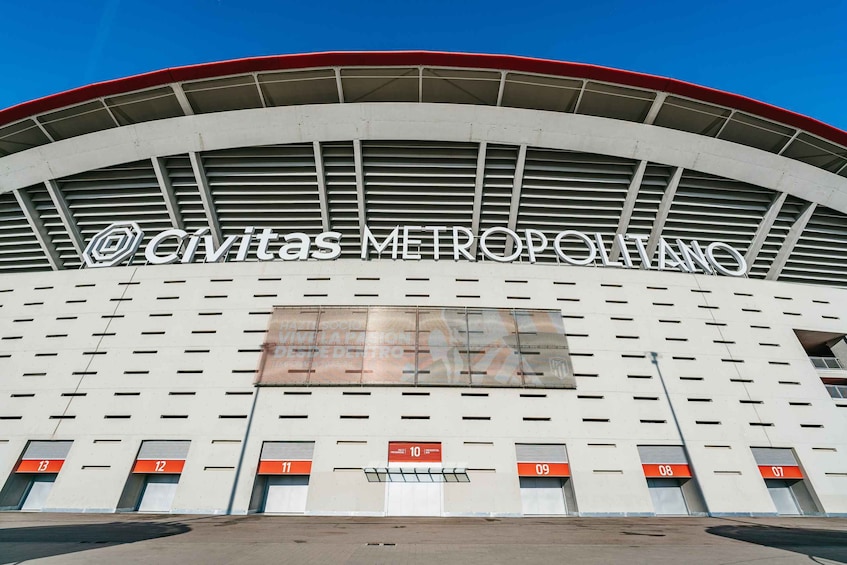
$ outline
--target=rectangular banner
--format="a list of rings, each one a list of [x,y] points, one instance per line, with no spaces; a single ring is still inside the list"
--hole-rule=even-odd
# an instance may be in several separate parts
[[[361,306],[357,307],[275,307],[269,323],[256,383],[265,386],[348,386],[371,385],[576,388],[560,311],[525,309]]]
[[[20,462],[16,470],[17,473],[50,473],[54,474],[59,472],[63,466],[64,460],[62,459],[52,459],[34,460],[24,459]]]
[[[138,473],[149,474],[178,474],[182,472],[184,466],[185,460],[154,460],[140,459],[135,462],[132,472],[138,474]]]
[[[553,463],[531,462],[517,462],[518,476],[523,477],[533,477],[537,476],[544,477],[570,477],[569,463]]]
[[[801,470],[799,466],[784,466],[778,465],[776,466],[760,465],[758,467],[762,477],[765,479],[800,479],[804,478]]]
[[[433,442],[429,443],[401,442],[390,442],[388,458],[389,463],[393,462],[428,463],[440,463],[442,459],[441,444]]]
[[[259,462],[258,475],[309,475],[311,471],[312,462],[300,460],[263,460]]]
[[[692,474],[689,465],[685,464],[644,464],[642,465],[645,477],[650,478],[691,478]]]

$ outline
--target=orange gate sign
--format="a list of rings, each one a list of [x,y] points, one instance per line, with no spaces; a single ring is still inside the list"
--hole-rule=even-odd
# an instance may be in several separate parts
[[[133,473],[154,474],[180,474],[184,466],[185,460],[180,459],[174,460],[162,459],[158,460],[150,459],[140,459],[136,461],[132,471]]]
[[[691,478],[692,474],[689,465],[685,464],[644,464],[642,465],[645,477],[650,478]]]
[[[311,471],[312,461],[308,460],[261,460],[259,464],[258,475],[309,475]]]
[[[405,462],[440,463],[442,459],[441,443],[432,442],[428,443],[402,442],[389,442],[388,462]]]
[[[803,475],[799,466],[777,466],[759,465],[758,467],[763,478],[766,479],[802,479]]]
[[[59,472],[63,465],[64,461],[63,459],[48,459],[44,460],[30,459],[24,459],[19,464],[16,470],[17,473],[49,473],[54,474]]]
[[[517,462],[518,474],[521,477],[533,477],[537,476],[544,477],[570,477],[569,463],[563,463],[527,462]]]

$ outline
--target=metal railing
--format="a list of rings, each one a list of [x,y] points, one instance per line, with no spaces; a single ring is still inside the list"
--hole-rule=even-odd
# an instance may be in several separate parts
[[[810,356],[809,358],[812,363],[816,369],[845,369],[841,363],[838,358],[834,357],[816,357]]]

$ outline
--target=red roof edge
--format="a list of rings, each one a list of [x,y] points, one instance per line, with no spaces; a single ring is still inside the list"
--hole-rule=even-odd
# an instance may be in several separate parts
[[[0,111],[0,126],[40,114],[102,97],[117,95],[167,84],[244,73],[340,66],[435,66],[502,70],[595,80],[673,94],[712,104],[728,107],[805,131],[834,143],[847,146],[847,132],[810,117],[746,97],[669,78],[593,65],[516,56],[422,51],[389,51],[385,52],[326,52],[258,57],[199,64],[165,69],[128,77],[92,84],[19,104]]]

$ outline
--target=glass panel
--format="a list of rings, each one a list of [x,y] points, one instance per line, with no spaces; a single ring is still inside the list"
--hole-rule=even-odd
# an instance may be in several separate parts
[[[363,357],[363,347],[335,345],[316,348],[315,355],[312,362],[309,383],[316,384],[359,385],[361,380]]]
[[[369,311],[367,327],[366,344],[370,346],[399,346],[414,349],[415,344],[416,312],[414,308],[370,308]]]
[[[418,383],[425,385],[453,385],[466,386],[470,384],[467,352],[457,347],[433,347],[419,350],[418,355]]]
[[[264,384],[304,384],[308,382],[309,369],[313,348],[290,345],[269,346],[257,383]]]
[[[419,310],[419,347],[426,347],[467,346],[467,325],[465,309],[445,309],[429,308]]]
[[[365,346],[364,352],[362,384],[400,384],[415,385],[415,348],[404,348],[398,345],[380,345],[378,346]]]
[[[507,310],[485,309],[473,309],[467,311],[468,329],[468,342],[470,347],[501,347],[513,349],[517,349],[517,338],[515,332],[515,323],[511,312]]]
[[[471,367],[471,386],[519,387],[522,383],[520,373],[520,357],[516,350],[506,347],[472,349],[469,354]]]
[[[520,311],[515,311],[515,317],[519,333],[519,340],[521,349],[532,348],[556,348],[567,349],[567,344],[560,312],[530,311]]]
[[[330,308],[322,310],[318,326],[317,345],[364,345],[365,330],[369,311],[365,308],[354,309],[346,308]]]
[[[267,336],[268,343],[275,343],[301,345],[310,345],[314,344],[318,315],[318,309],[276,308],[273,313],[269,325],[269,330]]]
[[[531,351],[521,351],[521,370],[523,374],[524,386],[531,387],[572,388],[576,387],[570,360],[566,350],[558,349],[543,349]]]

